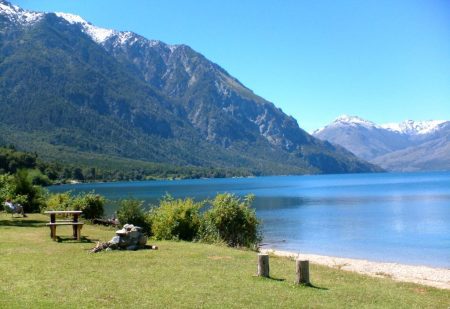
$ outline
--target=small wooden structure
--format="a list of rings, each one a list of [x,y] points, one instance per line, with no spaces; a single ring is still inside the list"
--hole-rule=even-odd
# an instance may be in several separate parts
[[[78,221],[80,215],[81,215],[82,211],[45,211],[45,213],[50,215],[50,222],[46,224],[50,229],[50,237],[54,240],[56,240],[56,227],[62,225],[71,225],[73,228],[73,237],[79,241],[81,238],[81,229],[84,223]],[[74,219],[70,220],[56,220],[56,215],[72,215]]]
[[[312,285],[310,284],[309,273],[309,261],[307,260],[303,260],[297,259],[296,262],[296,278],[295,282],[296,284],[307,285]]]
[[[269,277],[269,255],[267,254],[258,253],[258,262],[257,275],[263,277]]]

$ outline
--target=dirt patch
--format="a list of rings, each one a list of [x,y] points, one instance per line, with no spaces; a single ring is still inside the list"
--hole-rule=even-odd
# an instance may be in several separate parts
[[[413,290],[414,292],[422,295],[427,293],[426,289],[422,288],[414,288]]]

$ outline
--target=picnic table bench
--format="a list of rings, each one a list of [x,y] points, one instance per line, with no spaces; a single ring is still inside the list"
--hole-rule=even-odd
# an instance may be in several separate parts
[[[56,240],[56,227],[63,225],[71,225],[73,228],[73,237],[79,241],[81,236],[81,229],[84,223],[78,221],[79,216],[81,215],[82,211],[71,210],[69,211],[62,211],[56,210],[58,211],[45,211],[45,213],[50,215],[50,222],[45,225],[50,227],[50,237],[54,240]],[[56,220],[56,215],[71,215],[74,217],[70,220],[64,219],[60,220]]]

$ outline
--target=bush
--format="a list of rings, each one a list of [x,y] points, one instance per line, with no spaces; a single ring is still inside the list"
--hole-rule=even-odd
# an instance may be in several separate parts
[[[73,199],[69,190],[68,192],[52,194],[47,198],[46,203],[46,209],[49,210],[72,210],[72,205]]]
[[[43,189],[38,186],[34,186],[29,179],[27,170],[19,170],[16,174],[12,175],[8,174],[0,175],[0,200],[2,204],[7,199],[11,199],[15,203],[21,204],[24,208],[25,212],[38,212],[44,205],[44,199],[45,193]]]
[[[216,242],[220,241],[225,242],[228,246],[237,247],[255,247],[261,239],[259,228],[260,223],[254,210],[250,208],[254,196],[249,195],[242,199],[232,194],[219,194],[211,202],[211,207],[204,215],[204,220],[201,227],[200,236],[201,240],[207,242]]]
[[[82,216],[87,219],[92,219],[99,218],[103,217],[104,213],[105,198],[97,194],[92,192],[85,194],[81,194],[74,198],[72,202],[72,209],[77,210],[82,210],[83,212]]]
[[[200,210],[204,204],[203,202],[197,203],[191,198],[174,200],[171,196],[165,196],[160,202],[159,206],[152,209],[149,214],[149,219],[151,227],[152,233],[155,239],[162,240],[167,240],[171,239],[192,241],[197,236],[201,221]]]
[[[3,209],[3,202],[7,200],[7,199],[11,199],[12,200],[15,195],[15,191],[14,178],[12,175],[6,174],[2,174],[4,175],[0,175],[0,200],[1,204],[0,209]]]
[[[48,197],[46,201],[46,210],[79,210],[83,211],[82,216],[87,219],[93,219],[102,217],[104,213],[105,198],[92,192],[85,194],[80,194],[76,196],[72,196],[70,190],[68,192],[53,194]]]
[[[127,199],[119,201],[119,208],[117,211],[117,217],[121,225],[128,224],[132,224],[143,228],[146,233],[150,233],[150,226],[146,218],[146,215],[143,208],[143,201],[132,199]]]

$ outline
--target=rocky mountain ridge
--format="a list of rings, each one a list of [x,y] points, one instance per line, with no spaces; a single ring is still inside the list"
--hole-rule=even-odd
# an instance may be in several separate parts
[[[380,170],[360,160],[344,149],[316,139],[300,128],[295,119],[285,114],[273,104],[256,95],[223,69],[186,45],[170,45],[154,40],[150,40],[131,32],[124,32],[96,27],[78,16],[64,13],[42,13],[25,11],[2,0],[0,8],[0,23],[4,29],[0,34],[0,106],[2,110],[0,131],[5,142],[14,142],[26,150],[49,153],[48,148],[99,153],[146,161],[198,166],[246,168],[257,174],[289,173],[358,172]]]
[[[360,157],[389,170],[398,171],[419,171],[450,170],[450,121],[440,120],[418,121],[409,120],[399,123],[392,123],[379,125],[355,116],[344,116],[338,118],[329,125],[312,133],[319,138],[344,147]]]

